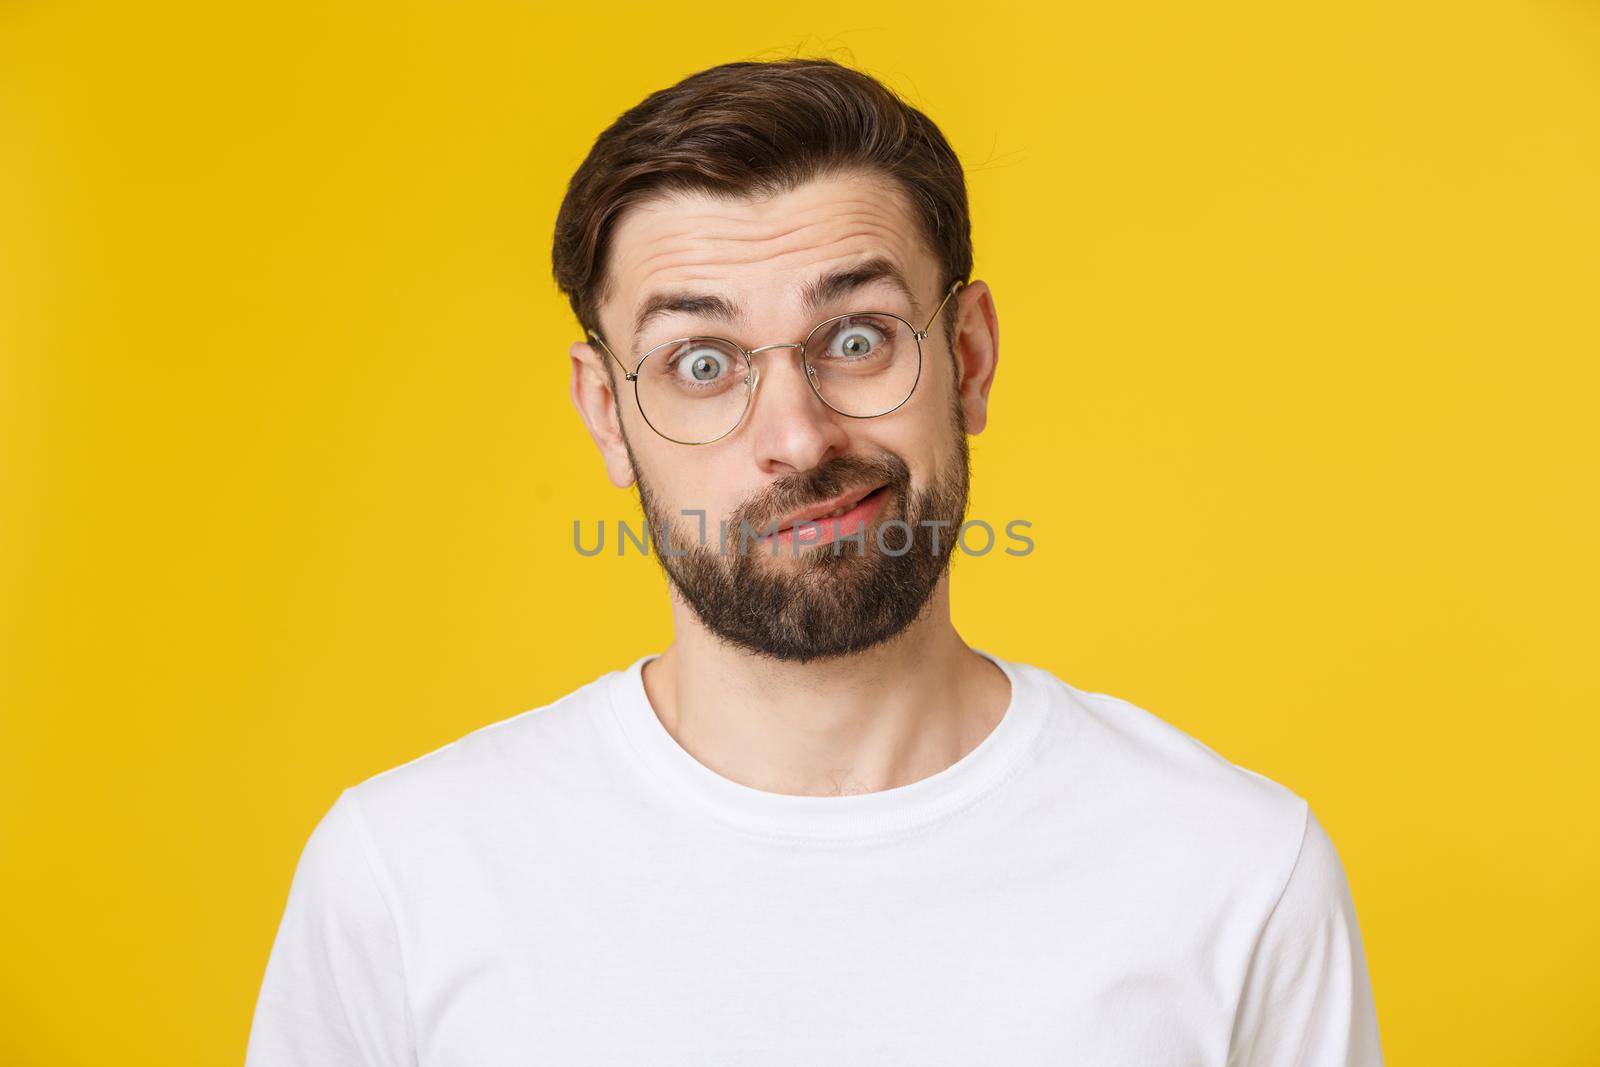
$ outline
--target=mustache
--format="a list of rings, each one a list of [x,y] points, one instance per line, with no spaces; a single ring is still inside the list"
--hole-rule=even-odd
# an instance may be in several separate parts
[[[780,479],[734,509],[729,518],[729,528],[739,529],[741,522],[758,531],[798,510],[822,503],[856,488],[883,485],[901,494],[910,481],[909,466],[897,455],[886,453],[878,456],[838,456],[811,470]]]

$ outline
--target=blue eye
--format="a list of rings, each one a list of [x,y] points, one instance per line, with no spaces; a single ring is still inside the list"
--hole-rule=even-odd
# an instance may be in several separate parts
[[[834,333],[827,346],[826,357],[844,362],[851,362],[867,358],[878,353],[887,339],[885,331],[868,322],[846,323]]]
[[[688,383],[701,384],[714,382],[732,369],[730,355],[714,347],[700,346],[689,350],[674,361],[674,368],[677,374]]]

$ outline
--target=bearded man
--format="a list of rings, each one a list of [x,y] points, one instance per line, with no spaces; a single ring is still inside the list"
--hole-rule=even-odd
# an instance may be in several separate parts
[[[1129,703],[968,645],[951,624],[949,563],[968,500],[968,435],[984,431],[999,352],[997,310],[988,284],[975,278],[962,165],[932,121],[867,75],[825,60],[719,65],[650,95],[604,131],[572,178],[555,225],[554,271],[584,333],[570,348],[572,399],[613,484],[637,488],[671,595],[673,642],[565,695],[343,790],[313,832],[300,859],[257,1003],[249,1067],[524,1067],[528,1065],[1176,1065],[1322,1067],[1381,1064],[1375,1008],[1353,904],[1339,856],[1306,800]]]

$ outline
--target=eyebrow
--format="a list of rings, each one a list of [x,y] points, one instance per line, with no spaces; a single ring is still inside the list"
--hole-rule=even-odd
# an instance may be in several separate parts
[[[903,274],[894,262],[884,256],[875,256],[854,265],[827,273],[807,283],[801,290],[801,301],[808,314],[817,312],[829,303],[874,283],[886,282],[909,302],[915,317],[917,305],[916,298]],[[675,290],[655,293],[645,300],[636,313],[632,351],[639,353],[648,329],[662,318],[672,314],[689,314],[731,323],[743,318],[743,309],[736,303],[716,293]]]

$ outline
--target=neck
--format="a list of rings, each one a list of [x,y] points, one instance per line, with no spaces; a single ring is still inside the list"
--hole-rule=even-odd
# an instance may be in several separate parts
[[[1010,700],[1009,684],[1000,669],[968,647],[950,623],[947,571],[920,617],[893,639],[858,654],[806,663],[778,662],[729,646],[704,629],[687,606],[674,597],[675,641],[643,670],[645,689],[658,718],[679,744],[705,766],[738,783],[770,792],[798,795],[830,795],[879,791],[907,784],[944,770],[978,745],[997,726]]]

